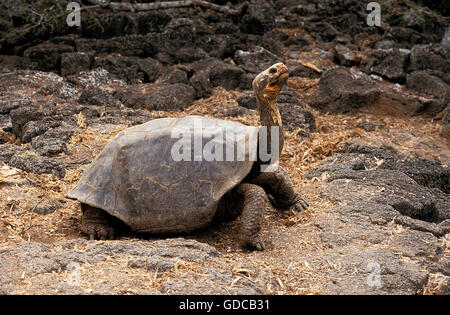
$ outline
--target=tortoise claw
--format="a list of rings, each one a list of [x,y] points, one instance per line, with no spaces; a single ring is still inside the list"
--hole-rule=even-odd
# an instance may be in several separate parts
[[[262,242],[257,242],[255,246],[255,249],[259,251],[263,251],[265,248],[265,244]]]
[[[309,207],[309,205],[304,199],[300,198],[294,205],[294,209],[299,212],[301,212],[305,210]]]
[[[114,229],[110,226],[106,224],[96,223],[84,223],[82,226],[82,231],[88,235],[90,240],[113,240],[115,237]]]
[[[253,239],[247,240],[243,240],[242,244],[244,248],[251,249],[249,250],[254,250],[263,251],[265,248],[265,244],[263,240],[258,236]]]

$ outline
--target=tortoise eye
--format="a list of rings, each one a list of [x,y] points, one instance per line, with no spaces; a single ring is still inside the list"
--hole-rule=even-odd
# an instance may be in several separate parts
[[[275,68],[271,68],[269,71],[271,74],[275,74],[277,71]]]

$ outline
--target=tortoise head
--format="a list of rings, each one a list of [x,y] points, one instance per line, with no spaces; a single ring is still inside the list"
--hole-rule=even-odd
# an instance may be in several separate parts
[[[259,74],[254,80],[252,85],[256,95],[260,100],[264,100],[268,102],[275,101],[278,95],[288,79],[289,75],[287,67],[282,63],[278,63],[273,65],[264,71]]]
[[[261,73],[253,80],[253,88],[256,97],[261,119],[261,123],[266,126],[273,125],[281,126],[282,123],[280,114],[276,100],[279,93],[287,81],[289,76],[287,67],[282,63],[276,63]]]

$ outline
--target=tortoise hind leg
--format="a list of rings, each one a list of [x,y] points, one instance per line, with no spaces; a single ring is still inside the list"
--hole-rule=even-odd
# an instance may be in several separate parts
[[[115,231],[111,223],[111,216],[103,210],[96,208],[90,206],[82,203],[81,205],[83,216],[82,214],[81,228],[82,232],[88,235],[90,240],[98,239],[102,240],[111,239],[115,239]]]
[[[264,213],[267,203],[267,197],[264,189],[257,185],[244,183],[235,188],[234,192],[242,197],[243,197],[240,228],[240,236],[242,245],[248,248],[260,250],[264,250],[265,245],[259,234],[263,221]]]
[[[260,174],[255,178],[250,181],[250,183],[263,187],[266,192],[274,197],[276,206],[278,208],[285,209],[294,206],[295,209],[300,212],[308,208],[308,204],[295,190],[291,180],[287,172],[280,166],[275,172],[264,172]]]

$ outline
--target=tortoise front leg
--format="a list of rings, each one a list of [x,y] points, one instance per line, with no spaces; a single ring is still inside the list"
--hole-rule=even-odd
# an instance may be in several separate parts
[[[242,207],[240,229],[240,236],[243,247],[260,250],[264,250],[265,245],[259,234],[263,221],[264,213],[267,203],[267,197],[263,188],[257,185],[247,183],[243,183],[235,188],[234,192],[242,197]]]
[[[250,181],[250,183],[263,187],[266,192],[274,197],[277,208],[285,209],[294,206],[295,209],[300,212],[306,209],[309,205],[295,190],[291,180],[287,172],[280,166],[279,166],[275,172],[264,172],[260,174],[255,178]]]
[[[109,219],[109,215],[103,210],[96,208],[90,206],[82,203],[81,205],[82,211],[82,215],[81,228],[82,232],[83,232],[89,236],[90,240],[99,239],[103,240],[115,238],[115,232],[113,228]]]

